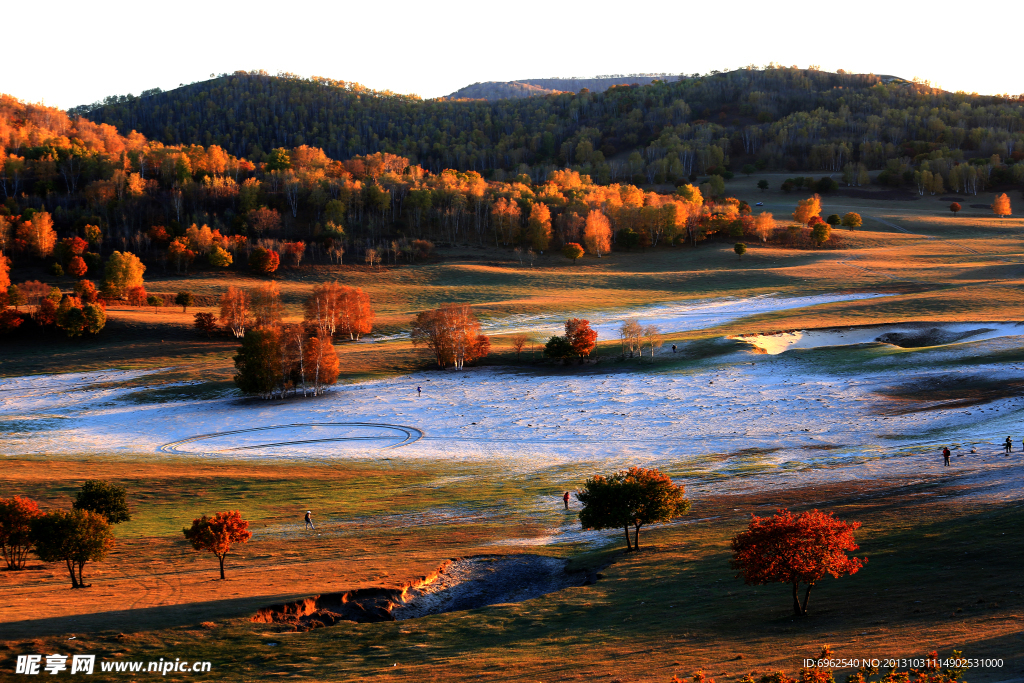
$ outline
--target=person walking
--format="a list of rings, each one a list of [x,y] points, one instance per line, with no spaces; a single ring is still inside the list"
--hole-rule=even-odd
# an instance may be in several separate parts
[[[1010,436],[1007,436],[1004,446],[1005,448],[1005,454],[1009,454],[1012,450],[1012,441]]]
[[[950,451],[948,447],[944,447],[942,452],[944,459],[944,466],[950,466]]]
[[[313,524],[311,520],[311,511],[307,510],[304,517],[305,523],[305,528],[309,528],[315,530],[315,526]]]
[[[563,501],[565,509],[566,510],[570,509],[569,508],[570,493],[569,491],[565,491],[563,497]]]

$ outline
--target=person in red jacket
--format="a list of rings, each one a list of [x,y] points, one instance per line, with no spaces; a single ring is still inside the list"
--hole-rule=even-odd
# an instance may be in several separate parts
[[[566,511],[567,510],[569,509],[569,505],[570,495],[569,491],[566,491],[563,496],[563,500]]]

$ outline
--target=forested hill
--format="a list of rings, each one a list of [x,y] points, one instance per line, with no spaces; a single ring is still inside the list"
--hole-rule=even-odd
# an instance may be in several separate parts
[[[478,99],[491,101],[506,99],[512,99],[559,94],[563,91],[543,87],[520,81],[512,81],[508,82],[490,82],[476,83],[462,88],[443,99],[454,100]]]
[[[614,85],[647,85],[656,80],[677,80],[679,76],[661,74],[657,75],[641,75],[586,78],[563,78],[529,79],[506,82],[486,82],[469,85],[449,95],[446,99],[479,99],[492,100],[518,98],[554,94],[565,92],[577,93],[585,88],[593,92],[603,92]]]
[[[604,182],[619,178],[670,181],[751,164],[770,169],[838,171],[854,163],[904,176],[925,157],[947,164],[999,154],[1004,160],[1024,150],[1024,110],[1020,99],[946,92],[895,78],[786,68],[748,69],[639,86],[615,86],[603,92],[584,92],[488,102],[432,100],[367,90],[344,82],[241,72],[166,92],[108,98],[104,103],[71,112],[170,144],[219,145],[232,154],[262,162],[275,147],[317,146],[337,160],[381,151],[400,155],[434,172],[449,168],[487,173],[500,169],[541,179],[554,168],[571,167]]]

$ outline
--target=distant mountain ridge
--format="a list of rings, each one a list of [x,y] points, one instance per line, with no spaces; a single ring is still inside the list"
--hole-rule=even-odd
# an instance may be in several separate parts
[[[593,92],[603,92],[615,85],[648,85],[656,80],[675,81],[685,77],[678,74],[647,74],[641,75],[599,76],[591,78],[553,78],[527,79],[505,82],[494,81],[475,83],[452,93],[443,99],[455,100],[464,99],[500,100],[567,93],[578,93],[585,88]]]

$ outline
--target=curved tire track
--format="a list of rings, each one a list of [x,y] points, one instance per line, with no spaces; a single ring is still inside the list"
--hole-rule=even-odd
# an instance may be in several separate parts
[[[298,423],[259,427],[198,435],[162,445],[156,450],[171,454],[191,454],[195,452],[178,450],[181,446],[206,439],[280,429],[302,427],[373,427],[393,430],[404,433],[405,437],[401,442],[384,447],[380,450],[385,450],[402,447],[416,442],[424,437],[424,431],[414,427],[381,423],[341,422],[329,422],[327,423]],[[344,441],[373,440],[390,437],[386,436],[342,436],[313,439],[301,439],[245,446],[238,446],[209,451],[217,453],[290,445]]]

